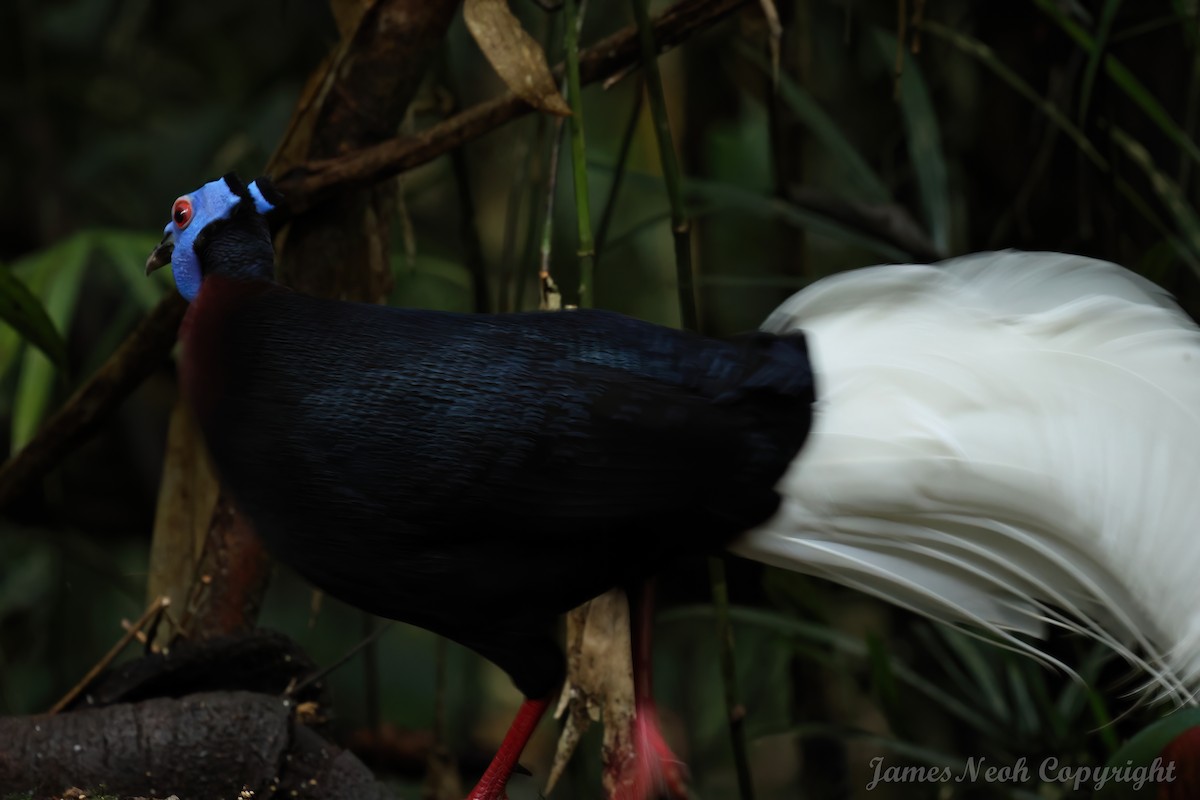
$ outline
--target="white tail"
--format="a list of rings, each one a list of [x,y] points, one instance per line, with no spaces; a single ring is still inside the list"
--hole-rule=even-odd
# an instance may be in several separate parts
[[[835,580],[940,620],[982,626],[1024,651],[1033,648],[1011,632],[1042,634],[1048,624],[1062,626],[1100,639],[1146,670],[1153,691],[1182,703],[1196,703],[1200,674],[1200,332],[1161,288],[1113,264],[1063,254],[1006,252],[970,256],[937,266],[880,266],[826,278],[785,302],[763,325],[769,332],[806,331],[820,398],[811,437],[779,485],[785,502],[774,518],[739,541],[733,550],[747,557]]]

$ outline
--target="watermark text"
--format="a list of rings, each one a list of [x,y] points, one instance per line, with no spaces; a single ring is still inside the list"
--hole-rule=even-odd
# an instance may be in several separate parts
[[[1077,790],[1089,786],[1097,791],[1110,783],[1127,784],[1136,791],[1147,784],[1172,783],[1175,779],[1176,762],[1157,758],[1149,765],[1134,765],[1131,760],[1120,766],[1084,766],[1068,764],[1055,757],[1049,757],[1033,765],[1024,756],[1011,764],[992,764],[984,757],[970,757],[961,767],[890,764],[885,757],[877,756],[870,761],[872,776],[865,788],[869,791],[882,784],[949,783],[1026,784],[1036,779],[1043,783],[1056,783]]]

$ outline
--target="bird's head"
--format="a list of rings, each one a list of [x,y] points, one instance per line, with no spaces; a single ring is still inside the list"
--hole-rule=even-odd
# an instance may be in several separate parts
[[[147,275],[170,262],[178,291],[189,302],[197,296],[203,280],[210,274],[223,274],[242,279],[271,280],[273,273],[273,253],[269,231],[262,216],[281,204],[281,198],[266,178],[259,178],[247,186],[232,172],[174,200],[171,212],[171,221],[165,226],[163,239],[146,261]]]

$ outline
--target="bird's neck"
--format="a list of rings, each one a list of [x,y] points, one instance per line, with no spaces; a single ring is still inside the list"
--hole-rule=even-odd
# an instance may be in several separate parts
[[[274,272],[274,253],[270,236],[263,219],[256,216],[250,219],[236,219],[222,226],[214,228],[215,233],[208,236],[202,233],[203,240],[197,243],[196,250],[201,262],[204,279],[219,276],[246,281],[272,281]]]
[[[287,291],[268,280],[244,280],[213,273],[205,278],[199,292],[190,305],[181,324],[179,338],[183,347],[180,369],[180,380],[182,392],[201,421],[212,413],[223,393],[223,353],[236,342],[225,342],[229,332],[229,318],[249,300],[270,291]]]

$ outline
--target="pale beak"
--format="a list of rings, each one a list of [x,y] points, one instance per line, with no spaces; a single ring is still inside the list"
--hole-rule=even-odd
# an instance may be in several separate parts
[[[173,232],[168,232],[164,236],[161,242],[157,245],[148,258],[146,262],[146,276],[171,262],[174,245],[174,236]]]

